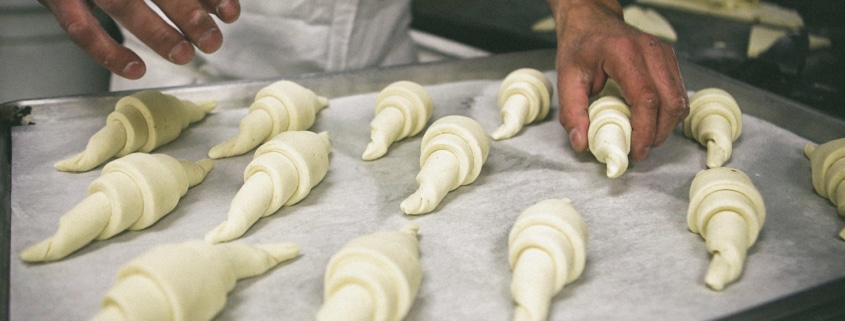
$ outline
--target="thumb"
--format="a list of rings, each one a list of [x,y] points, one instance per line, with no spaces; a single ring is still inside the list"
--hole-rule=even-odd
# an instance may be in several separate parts
[[[589,97],[592,91],[593,80],[591,76],[578,72],[559,72],[558,77],[558,87],[560,107],[560,122],[569,135],[570,144],[576,152],[583,152],[588,149],[587,132],[590,123],[588,113],[589,101]]]

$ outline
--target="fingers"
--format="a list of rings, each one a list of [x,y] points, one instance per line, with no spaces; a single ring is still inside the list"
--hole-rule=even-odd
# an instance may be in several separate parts
[[[646,64],[646,60],[641,54],[641,49],[636,42],[632,42],[627,38],[618,38],[613,46],[619,51],[618,56],[611,56],[605,68],[609,76],[617,81],[627,102],[631,107],[631,124],[632,128],[631,141],[631,159],[640,160],[646,156],[654,141],[657,119],[657,112],[660,106],[660,99],[650,75]]]
[[[85,0],[63,0],[55,1],[41,0],[42,4],[52,11],[61,27],[65,30],[74,43],[101,65],[113,73],[129,79],[137,79],[143,76],[147,67],[137,54],[117,43],[101,26],[98,21],[93,15],[89,6]]]
[[[662,43],[662,48],[664,59],[654,62],[648,64],[655,80],[655,84],[661,97],[661,106],[658,112],[656,131],[653,146],[658,146],[666,140],[677,125],[683,121],[689,113],[689,106],[685,87],[679,69],[677,59],[671,46]]]
[[[226,23],[231,23],[237,20],[240,14],[240,5],[238,0],[206,0],[204,3],[204,7],[210,12],[215,13],[222,22]]]
[[[96,4],[105,12],[110,15],[113,19],[158,54],[174,63],[185,64],[193,58],[194,50],[181,34],[171,27],[163,20],[149,7],[143,1],[123,0],[96,0]]]
[[[560,107],[560,122],[569,135],[569,140],[572,147],[576,152],[583,152],[587,150],[588,146],[587,133],[590,121],[587,110],[588,110],[592,79],[588,73],[581,72],[576,68],[561,68],[558,72],[558,87]]]
[[[672,48],[653,37],[636,31],[632,37],[621,38],[611,46],[613,50],[607,53],[609,58],[605,66],[607,74],[619,83],[625,97],[632,109],[632,139],[631,158],[636,161],[646,157],[651,147],[659,146],[665,141],[677,125],[689,113],[684,86]]]
[[[207,53],[215,52],[222,46],[223,38],[219,29],[210,12],[216,15],[224,22],[234,22],[240,14],[240,6],[238,0],[193,0],[189,1],[173,0],[153,0],[154,5],[171,21],[172,25],[160,17],[158,13],[143,1],[131,0],[93,0],[99,7],[147,46],[164,58],[176,64],[185,64],[193,59],[195,52],[194,46],[201,51]]]
[[[206,53],[212,53],[219,49],[222,44],[222,34],[213,19],[209,13],[208,5],[197,1],[165,0],[152,0],[159,8],[179,29],[184,36],[186,38],[200,50]],[[216,12],[216,8],[212,12]]]
[[[210,14],[217,15],[219,19],[225,23],[235,22],[240,14],[240,5],[238,0],[194,0],[190,1],[176,0],[152,0],[160,9],[178,28],[184,36],[194,44],[197,48],[206,53],[212,53],[219,49],[222,44],[222,34]]]

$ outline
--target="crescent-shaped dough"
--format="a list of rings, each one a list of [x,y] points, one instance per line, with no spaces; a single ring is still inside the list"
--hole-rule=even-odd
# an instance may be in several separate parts
[[[134,153],[110,162],[105,165],[100,176],[89,185],[88,196],[60,218],[58,230],[53,236],[24,250],[20,254],[21,259],[28,262],[51,261],[62,259],[94,240],[102,240],[107,239],[125,230],[139,230],[148,227],[173,210],[182,196],[186,194],[188,188],[201,182],[214,165],[211,159],[205,159],[196,163],[184,160],[177,160],[165,154]]]
[[[432,124],[423,136],[421,147],[420,165],[421,169],[416,178],[419,187],[417,191],[404,200],[400,206],[404,213],[413,215],[428,213],[435,209],[447,193],[462,185],[471,184],[478,176],[489,152],[490,142],[482,126],[476,121],[468,117],[456,115],[451,115],[439,119]]]
[[[359,237],[349,242],[329,260],[325,274],[324,283],[324,303],[317,315],[317,320],[322,321],[342,320],[351,321],[398,321],[403,319],[412,305],[421,283],[422,271],[419,259],[419,244],[417,238],[418,225],[412,223],[397,231],[382,231]]]
[[[228,294],[234,287],[238,280],[262,274],[282,262],[297,256],[300,249],[298,245],[293,243],[282,243],[251,245],[241,243],[211,244],[200,241],[190,241],[178,244],[160,245],[144,253],[122,266],[118,272],[114,286],[105,294],[100,311],[91,320],[108,321],[131,320],[135,321],[184,320],[210,320],[224,308]]]
[[[323,132],[319,134],[308,131],[290,131],[280,133],[257,149],[252,160],[247,166],[244,175],[244,184],[232,200],[226,220],[205,235],[205,240],[214,243],[229,241],[240,237],[261,217],[272,215],[284,205],[292,205],[304,199],[310,192],[325,176],[328,170],[331,147],[328,132]]]
[[[384,156],[392,143],[417,134],[423,129],[432,116],[433,110],[433,103],[427,91],[421,85],[408,81],[399,81],[389,85],[381,91],[376,101],[375,116],[370,125],[370,131],[371,141],[367,146],[362,156],[362,160],[374,160]]]
[[[117,103],[114,111],[108,115],[106,125],[91,137],[84,151],[74,156],[56,163],[55,168],[61,171],[80,172],[91,170],[113,157],[120,157],[135,152],[149,152],[176,139],[185,128],[192,123],[203,119],[207,113],[214,109],[217,103],[212,101],[195,104],[155,90],[146,90],[121,98]]]

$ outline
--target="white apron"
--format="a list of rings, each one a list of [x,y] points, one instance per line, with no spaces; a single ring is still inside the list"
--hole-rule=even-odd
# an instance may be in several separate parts
[[[195,84],[226,80],[286,77],[308,73],[345,70],[415,62],[417,57],[415,48],[409,35],[410,15],[410,0],[241,0],[241,16],[233,24],[217,23],[223,35],[223,45],[216,53],[204,54],[197,49],[195,59],[186,65],[175,65],[162,58],[125,30],[121,30],[125,38],[124,45],[138,53],[147,65],[146,75],[138,80],[129,80],[113,75],[111,79],[111,90],[122,90]]]

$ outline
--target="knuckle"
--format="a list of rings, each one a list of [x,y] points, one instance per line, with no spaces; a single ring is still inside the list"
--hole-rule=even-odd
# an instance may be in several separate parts
[[[625,36],[619,36],[613,37],[608,39],[606,43],[609,49],[616,52],[633,52],[637,51],[637,47],[636,42],[629,37]]]
[[[168,48],[169,48],[177,43],[183,39],[177,37],[166,28],[155,28],[150,31],[149,38],[152,43],[166,44]]]
[[[639,108],[651,111],[657,110],[660,105],[660,101],[658,93],[652,89],[648,88],[645,88],[640,91],[640,93],[636,102]]]
[[[681,120],[687,116],[689,112],[689,108],[687,98],[683,95],[676,95],[669,99],[666,104],[664,108],[664,112],[671,117]]]
[[[189,17],[189,23],[193,25],[200,26],[204,26],[213,23],[207,11],[201,7],[197,7],[189,11],[186,15],[186,17]]]

